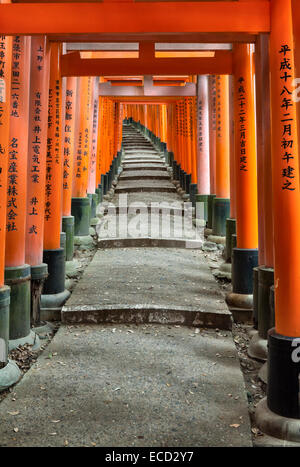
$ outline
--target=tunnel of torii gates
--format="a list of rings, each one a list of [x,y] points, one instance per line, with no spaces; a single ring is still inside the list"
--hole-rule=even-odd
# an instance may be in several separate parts
[[[71,3],[12,3],[2,0],[0,6],[0,333],[1,340],[0,387],[7,387],[19,378],[18,369],[8,358],[8,351],[21,344],[39,345],[37,332],[43,316],[51,320],[51,311],[62,306],[70,294],[65,288],[65,263],[73,259],[74,241],[89,235],[90,219],[96,217],[96,206],[110,190],[122,159],[122,126],[125,121],[144,134],[165,157],[182,189],[189,195],[192,203],[203,202],[208,239],[217,242],[226,237],[226,260],[222,269],[232,273],[232,292],[226,297],[229,307],[240,310],[253,308],[254,334],[249,349],[250,356],[268,361],[267,398],[261,401],[256,412],[258,426],[265,432],[294,441],[300,440],[299,376],[300,302],[300,200],[297,114],[298,110],[297,77],[300,72],[300,0],[261,0],[213,2],[139,3],[131,2]],[[122,43],[119,48],[109,48],[108,44]]]

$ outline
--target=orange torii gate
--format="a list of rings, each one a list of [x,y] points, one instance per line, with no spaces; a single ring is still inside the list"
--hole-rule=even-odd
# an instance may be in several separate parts
[[[4,53],[6,70],[3,78],[6,92],[10,91],[10,79],[7,73],[11,65],[11,51],[8,36],[47,35],[50,40],[59,42],[77,40],[116,40],[144,42],[146,33],[147,41],[158,42],[216,41],[251,44],[256,42],[259,55],[256,59],[256,65],[265,66],[262,34],[270,34],[271,120],[271,129],[268,128],[268,98],[263,96],[263,81],[261,70],[257,69],[258,99],[257,111],[260,128],[257,134],[259,178],[263,181],[258,214],[265,220],[259,223],[259,245],[263,252],[260,256],[259,277],[264,275],[262,265],[271,270],[274,262],[275,328],[269,334],[269,352],[268,399],[260,403],[257,412],[258,425],[266,432],[299,442],[299,363],[294,352],[300,334],[299,295],[297,284],[300,273],[298,232],[300,227],[299,198],[299,179],[297,107],[293,94],[293,80],[299,67],[299,51],[295,50],[295,41],[299,42],[299,0],[248,0],[219,2],[216,15],[216,2],[158,2],[153,9],[153,3],[141,2],[73,3],[71,12],[69,4],[0,4],[0,28],[3,38],[1,48]],[[172,67],[172,75],[185,69],[185,73],[222,75],[235,74],[235,97],[246,103],[244,107],[248,119],[245,125],[239,107],[235,112],[235,146],[239,152],[235,157],[234,189],[236,193],[237,244],[239,250],[257,250],[255,186],[256,181],[254,139],[250,141],[253,119],[253,94],[247,54],[235,47],[233,52],[225,53],[202,59],[182,59],[156,58],[146,45],[142,50],[141,58],[108,62],[104,59],[81,59],[77,52],[63,55],[58,76],[81,76],[84,72],[89,77],[103,74],[126,74],[126,66],[130,75],[164,73]],[[147,103],[147,127],[160,138],[164,134],[169,151],[174,153],[176,167],[181,166],[180,176],[195,175],[195,133],[192,116],[195,105],[189,106],[185,99],[165,101],[139,101],[139,106]],[[120,115],[125,104],[127,117],[132,111],[134,119],[146,119],[135,101],[100,98],[99,138],[96,180],[108,191],[115,171],[116,149],[120,149]],[[57,193],[46,192],[46,213],[51,208],[52,221],[45,220],[45,248],[50,256],[58,249],[61,218],[60,208],[62,173],[48,160],[47,165],[57,182]],[[224,135],[217,135],[216,153],[210,152],[212,191],[219,198],[229,199],[228,177],[221,176],[229,173],[228,141],[220,141]],[[11,110],[3,96],[3,82],[1,86],[2,127],[1,154],[5,155],[1,161],[1,225],[0,234],[4,244],[7,192],[7,166],[9,134],[8,116]],[[2,282],[5,250],[1,247],[0,261],[1,311],[6,318],[0,318],[0,336],[7,346],[7,306],[10,292]],[[167,104],[167,111],[164,117],[174,128],[164,133],[160,109],[160,125],[155,127],[157,104]],[[228,108],[220,123],[228,127]],[[52,135],[51,129],[48,136],[59,146],[59,136]],[[272,196],[269,177],[269,165],[272,165]],[[245,82],[237,84],[236,78],[240,73]],[[266,148],[271,140],[271,156]],[[217,70],[218,61],[223,65],[223,70]],[[54,150],[48,141],[48,153]],[[273,218],[266,212],[267,208],[272,210]],[[50,186],[53,182],[48,177],[46,184]],[[220,93],[221,108],[225,106]],[[226,151],[219,150],[224,142]],[[240,291],[239,295],[252,295]],[[190,180],[184,177],[185,186]],[[3,369],[7,368],[5,356]]]

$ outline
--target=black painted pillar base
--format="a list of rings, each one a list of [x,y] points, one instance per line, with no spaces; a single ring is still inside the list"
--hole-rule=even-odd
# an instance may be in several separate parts
[[[193,183],[191,183],[189,187],[189,191],[190,199],[191,202],[193,207],[196,207],[196,199],[198,188],[197,189],[197,184]]]
[[[267,398],[263,399],[258,405],[256,411],[256,421],[261,431],[271,436],[293,442],[300,442],[300,412],[299,389],[299,380],[300,366],[299,349],[300,337],[289,337],[277,334],[274,328],[268,331],[268,373]]]
[[[6,365],[8,361],[8,353],[9,331],[9,316],[10,294],[10,286],[4,285],[0,290],[0,369]]]
[[[227,218],[226,221],[226,237],[225,256],[225,261],[231,262],[232,254],[232,235],[237,233],[236,232],[236,219],[231,218]]]
[[[101,204],[102,198],[102,192],[101,185],[97,185],[99,186],[95,189],[95,191],[97,195],[97,206],[100,202]]]
[[[229,306],[244,309],[253,310],[253,268],[258,265],[258,249],[247,249],[233,248],[232,263],[232,292],[227,294],[226,301]]]
[[[207,205],[207,227],[208,229],[212,229],[213,219],[213,201],[216,196],[215,194],[210,194],[209,196],[208,194]]]
[[[258,329],[258,267],[254,267],[253,270],[253,323],[254,329]]]
[[[185,188],[184,188],[187,194],[189,194],[190,190],[191,178],[191,174],[185,174],[185,178],[184,182]]]
[[[253,358],[259,359],[263,361],[267,361],[267,345],[268,331],[275,326],[275,322],[274,307],[271,306],[270,296],[271,288],[274,283],[274,269],[263,266],[259,266],[257,269],[257,323],[258,333],[252,337],[249,347],[248,354]]]
[[[84,198],[77,198],[73,197],[71,205],[71,213],[74,218],[74,236],[89,236],[90,218],[90,201],[88,197]]]
[[[31,266],[31,325],[33,328],[41,325],[41,318],[40,314],[41,310],[41,296],[45,281],[48,276],[48,267],[46,263],[42,263],[39,265]]]
[[[91,219],[94,219],[96,217],[97,199],[97,194],[90,194],[88,193],[87,195],[90,200],[91,211],[90,216],[91,214]]]
[[[17,267],[5,267],[5,282],[11,289],[10,295],[9,340],[9,350],[15,349],[20,345],[28,344],[33,346],[34,350],[37,350],[40,346],[39,337],[30,329],[30,318],[31,308],[30,301],[31,269],[29,265],[25,264]]]
[[[226,198],[221,198],[213,197],[212,220],[212,236],[220,236],[225,237],[226,233],[226,220],[230,214],[230,199]]]
[[[196,205],[196,219],[200,219],[201,220],[206,224],[208,217],[208,199],[209,195],[203,194],[197,194],[195,195]]]
[[[62,219],[62,231],[65,232],[66,236],[66,243],[65,247],[66,257],[66,261],[72,261],[74,254],[74,229],[75,221],[74,216],[63,216]]]
[[[44,284],[43,292],[41,298],[41,309],[55,309],[61,307],[65,302],[70,295],[69,291],[65,289],[65,267],[64,250],[61,248],[51,250],[44,250],[43,260],[48,266],[48,276]],[[48,319],[52,318],[50,316]]]
[[[21,373],[16,363],[12,361],[8,360],[8,353],[9,331],[9,316],[10,294],[10,287],[4,285],[0,290],[0,392],[6,389],[17,382],[21,378]]]

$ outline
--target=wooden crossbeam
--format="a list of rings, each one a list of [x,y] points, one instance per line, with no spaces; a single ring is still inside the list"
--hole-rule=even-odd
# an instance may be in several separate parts
[[[40,34],[69,36],[81,34],[87,37],[95,35],[116,34],[120,33],[124,34],[167,33],[177,34],[178,32],[186,34],[198,32],[211,33],[231,33],[256,34],[270,31],[269,5],[268,1],[257,2],[254,9],[252,2],[225,1],[217,4],[213,2],[159,2],[154,5],[150,3],[124,3],[120,2],[96,3],[45,3],[41,4],[31,3],[0,4],[0,30],[2,35],[29,35]]]
[[[62,76],[103,76],[107,75],[116,76],[124,75],[125,76],[148,75],[158,74],[167,75],[176,75],[185,74],[189,75],[202,74],[232,74],[232,51],[216,51],[215,57],[211,58],[153,58],[145,60],[140,58],[138,59],[120,59],[116,60],[110,59],[81,59],[79,52],[70,53],[62,56],[61,63]]]

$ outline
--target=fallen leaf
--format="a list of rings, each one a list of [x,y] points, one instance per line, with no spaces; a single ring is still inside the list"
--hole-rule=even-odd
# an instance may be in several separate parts
[[[15,416],[19,414],[19,411],[15,411],[11,412],[9,412],[7,413],[13,416]]]
[[[18,433],[19,429],[16,427],[12,430],[16,433]]]
[[[240,424],[231,424],[230,427],[236,428],[240,427]]]
[[[58,423],[62,420],[51,420],[52,423]]]

